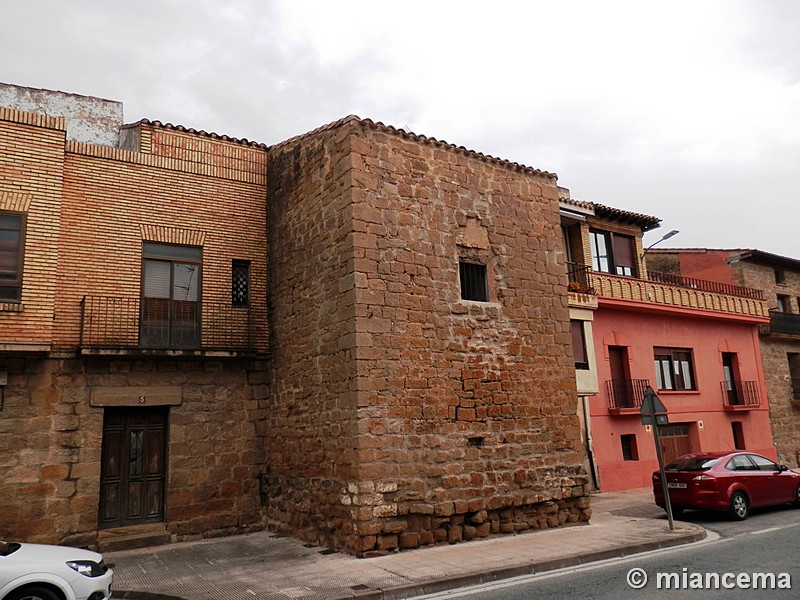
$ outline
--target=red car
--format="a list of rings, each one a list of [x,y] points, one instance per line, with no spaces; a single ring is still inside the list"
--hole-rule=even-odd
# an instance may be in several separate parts
[[[791,503],[800,509],[800,474],[789,470],[788,468],[760,455],[748,452],[719,452],[715,453],[695,453],[682,456],[665,467],[665,471],[670,501],[674,515],[679,515],[683,510],[692,508],[725,511],[735,520],[745,520],[751,508]],[[666,505],[660,474],[657,470],[652,478],[655,503],[665,509]]]

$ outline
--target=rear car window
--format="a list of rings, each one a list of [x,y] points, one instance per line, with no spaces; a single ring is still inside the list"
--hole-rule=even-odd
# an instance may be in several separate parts
[[[706,471],[712,468],[720,459],[716,457],[712,458],[706,457],[686,457],[674,461],[665,467],[666,470],[675,471],[690,471],[699,472]]]

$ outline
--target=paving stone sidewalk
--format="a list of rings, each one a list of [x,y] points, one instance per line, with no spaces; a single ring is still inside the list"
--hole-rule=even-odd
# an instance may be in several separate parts
[[[590,524],[501,536],[465,543],[430,547],[377,558],[359,559],[268,532],[118,552],[106,553],[106,560],[115,564],[114,597],[142,600],[163,600],[178,598],[187,600],[298,599],[402,599],[468,585],[539,572],[701,540],[707,533],[698,525],[676,521],[674,530],[670,530],[663,512],[653,504],[650,489],[630,492],[604,493],[592,497],[593,514]]]

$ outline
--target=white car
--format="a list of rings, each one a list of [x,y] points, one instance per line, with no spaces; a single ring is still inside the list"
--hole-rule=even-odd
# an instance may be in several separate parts
[[[111,588],[113,572],[104,562],[102,555],[90,551],[62,546],[32,544],[0,541],[0,600],[108,600],[111,596]]]

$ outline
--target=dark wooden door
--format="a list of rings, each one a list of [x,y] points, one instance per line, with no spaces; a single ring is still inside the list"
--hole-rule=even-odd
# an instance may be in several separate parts
[[[127,408],[107,408],[104,417],[102,450],[100,509],[100,528],[107,528],[162,521],[164,513],[164,501],[166,468],[167,407],[143,408]]]
[[[668,426],[662,426],[659,430],[663,460],[665,465],[669,464],[681,455],[692,452],[688,425],[670,425]]]
[[[630,378],[627,347],[621,346],[609,346],[608,351],[611,380],[611,384],[614,395],[614,405],[618,408],[633,408],[637,406],[636,398],[634,398],[634,392]]]

